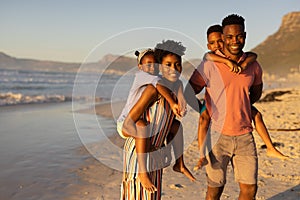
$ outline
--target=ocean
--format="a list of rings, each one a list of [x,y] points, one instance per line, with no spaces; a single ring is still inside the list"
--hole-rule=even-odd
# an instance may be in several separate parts
[[[24,70],[18,70],[0,69],[0,106],[24,104],[49,103],[70,102],[72,101],[72,96],[74,84],[74,81],[77,80],[76,84],[85,90],[91,85],[98,87],[95,94],[87,94],[83,96],[73,96],[73,100],[90,100],[91,96],[95,95],[95,101],[97,102],[105,100],[121,100],[126,98],[128,94],[132,79],[132,75],[123,76],[93,73],[82,73],[78,74],[73,72],[55,72]],[[112,98],[112,91],[116,90],[121,85],[122,89],[118,91],[118,95]],[[124,81],[126,82],[120,82],[120,79]]]
[[[124,76],[109,74],[63,72],[20,70],[0,69],[0,124],[1,128],[0,135],[0,186],[0,199],[64,199],[63,197],[68,195],[68,189],[80,183],[77,176],[70,171],[80,168],[85,163],[85,159],[93,155],[88,146],[99,141],[103,141],[117,130],[113,119],[96,115],[77,112],[82,109],[91,109],[94,104],[99,104],[126,99],[133,79],[133,75]],[[78,150],[85,147],[90,155],[79,155]],[[89,88],[96,88],[92,92]]]

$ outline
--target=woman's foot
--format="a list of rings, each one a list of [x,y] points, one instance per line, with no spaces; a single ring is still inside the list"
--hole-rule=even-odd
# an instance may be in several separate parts
[[[148,191],[152,193],[155,193],[153,192],[157,191],[157,189],[153,183],[151,181],[149,176],[147,172],[142,172],[144,173],[140,173],[139,172],[138,177],[143,187],[144,188]]]
[[[193,170],[196,171],[199,169],[200,169],[208,163],[207,159],[205,157],[201,157],[198,162],[196,166],[195,166]]]
[[[182,173],[192,181],[194,182],[196,180],[195,178],[185,165],[182,161],[182,163],[178,162],[176,162],[173,167],[173,169],[174,171]]]
[[[281,159],[288,159],[289,157],[283,154],[274,147],[275,148],[271,148],[267,149],[267,156],[272,157],[278,158]]]

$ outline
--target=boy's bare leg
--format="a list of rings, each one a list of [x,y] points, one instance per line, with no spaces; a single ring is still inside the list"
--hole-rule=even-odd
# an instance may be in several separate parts
[[[273,144],[269,134],[262,117],[261,113],[257,111],[256,112],[252,110],[254,116],[253,116],[255,127],[258,133],[266,145],[267,147],[267,156],[274,157],[281,159],[285,159],[289,158],[289,157],[285,155],[275,148]]]
[[[170,132],[167,139],[173,146],[175,156],[176,160],[175,165],[174,163],[173,169],[174,171],[182,173],[186,176],[192,181],[193,181],[197,180],[195,178],[186,166],[185,167],[183,156],[183,130],[181,124],[178,120],[175,119],[172,124]]]
[[[157,191],[157,189],[150,179],[149,173],[148,173],[146,164],[147,162],[147,154],[149,151],[150,146],[149,145],[149,140],[147,128],[146,123],[142,120],[140,120],[136,122],[137,133],[137,137],[135,138],[136,150],[139,168],[138,177],[143,187],[144,188],[148,191],[153,193],[153,192]]]
[[[205,156],[206,138],[209,125],[210,122],[210,118],[206,109],[200,116],[199,118],[198,129],[198,145],[200,153],[200,158],[197,164],[194,168],[194,172],[195,171],[202,168],[202,167],[208,163],[206,158]]]

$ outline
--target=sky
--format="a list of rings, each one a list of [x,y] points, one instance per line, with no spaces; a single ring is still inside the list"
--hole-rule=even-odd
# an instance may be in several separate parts
[[[245,18],[247,36],[245,50],[250,50],[262,42],[270,35],[276,32],[280,26],[282,18],[287,13],[300,10],[300,0],[254,0],[250,1],[232,0],[220,0],[208,1],[193,0],[189,1],[177,0],[169,1],[153,0],[149,1],[135,0],[120,1],[112,0],[107,1],[97,0],[20,0],[0,0],[0,25],[1,29],[0,40],[0,51],[14,57],[56,61],[71,62],[98,61],[106,54],[131,55],[132,51],[148,47],[153,47],[164,39],[173,39],[182,42],[187,48],[186,58],[201,58],[206,50],[206,30],[210,25],[220,23],[225,16],[233,13],[241,15]]]

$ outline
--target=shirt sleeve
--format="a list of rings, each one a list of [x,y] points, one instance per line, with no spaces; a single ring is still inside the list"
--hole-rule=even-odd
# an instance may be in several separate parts
[[[246,57],[247,59],[247,55],[248,54],[244,53],[243,54],[240,58],[237,63],[240,64],[245,61]]]
[[[189,81],[189,83],[192,87],[194,91],[196,94],[200,93],[202,88],[206,86],[206,83],[203,77],[203,66],[204,68],[203,62],[196,68],[198,69],[195,69]]]
[[[161,79],[160,77],[146,73],[146,72],[141,71],[136,74],[136,78],[137,84],[141,86],[144,85],[152,84],[155,88],[157,84]]]
[[[254,78],[253,85],[258,85],[262,84],[263,80],[262,82],[262,69],[258,62],[255,62],[256,65],[254,71],[255,76]]]

